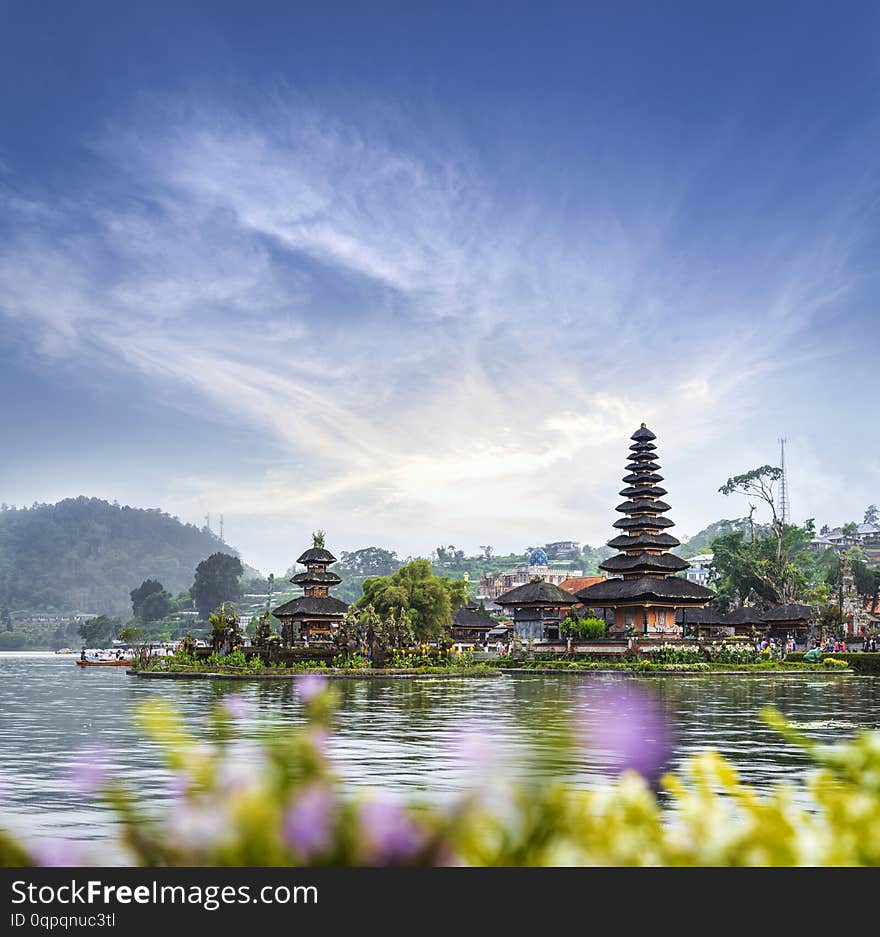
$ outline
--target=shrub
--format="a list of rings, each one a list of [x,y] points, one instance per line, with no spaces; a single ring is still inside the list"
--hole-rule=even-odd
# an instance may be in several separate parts
[[[587,618],[580,621],[579,636],[583,639],[597,639],[605,637],[606,633],[606,622],[601,619],[595,618]]]
[[[880,676],[880,652],[861,652],[841,653],[834,653],[834,658],[843,661],[858,674]],[[794,662],[803,661],[803,652],[793,652],[786,657],[788,661]]]

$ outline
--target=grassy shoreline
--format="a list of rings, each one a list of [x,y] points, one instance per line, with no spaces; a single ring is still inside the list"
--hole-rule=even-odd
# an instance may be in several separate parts
[[[409,679],[430,678],[488,678],[511,674],[574,675],[619,673],[637,675],[696,675],[701,676],[724,675],[851,675],[856,672],[850,667],[842,668],[795,662],[764,662],[752,664],[714,663],[660,663],[640,661],[526,662],[517,663],[506,661],[498,663],[480,663],[458,666],[361,668],[328,667],[264,668],[256,669],[227,666],[196,668],[183,665],[165,664],[159,667],[140,668],[134,667],[126,671],[128,675],[150,679],[291,680],[303,675],[316,674],[332,679],[348,679],[361,680],[395,678]]]
[[[783,665],[771,667],[725,665],[719,666],[710,666],[706,669],[691,665],[668,664],[650,668],[635,666],[612,666],[561,668],[531,667],[512,668],[508,667],[502,668],[503,674],[516,675],[532,675],[577,676],[587,674],[625,674],[635,676],[692,676],[703,677],[740,675],[753,676],[779,675],[792,676],[843,676],[855,675],[855,671],[849,668],[832,669],[819,667],[787,667]]]
[[[500,668],[480,665],[458,668],[450,667],[398,668],[334,668],[322,667],[287,669],[264,668],[258,671],[234,668],[218,668],[198,670],[184,668],[174,669],[142,669],[132,668],[126,671],[128,675],[144,678],[174,679],[277,680],[292,680],[304,675],[319,675],[332,679],[357,679],[362,680],[386,678],[488,678],[499,677],[503,674]]]

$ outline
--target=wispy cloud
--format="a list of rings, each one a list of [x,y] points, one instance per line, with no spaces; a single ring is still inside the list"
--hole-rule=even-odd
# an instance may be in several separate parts
[[[742,227],[754,267],[740,270],[702,248],[696,263],[693,235],[681,235],[688,196],[686,173],[668,202],[640,206],[638,225],[589,204],[575,218],[560,198],[539,200],[533,187],[519,198],[504,169],[403,126],[367,128],[294,101],[277,100],[260,114],[243,115],[218,107],[157,105],[92,141],[95,176],[75,195],[55,204],[46,193],[4,193],[3,208],[11,222],[0,258],[0,313],[43,354],[57,360],[85,353],[93,363],[143,374],[159,388],[187,389],[186,407],[204,406],[259,429],[290,461],[268,466],[259,477],[219,482],[207,460],[203,476],[164,483],[171,509],[200,516],[207,502],[244,517],[293,516],[360,536],[411,538],[417,551],[440,536],[475,543],[492,531],[512,546],[534,531],[604,538],[627,435],[643,419],[657,423],[667,448],[715,461],[711,450],[730,428],[747,424],[770,380],[798,354],[816,354],[804,335],[813,315],[839,301],[851,284],[849,231],[781,242],[774,231],[772,270],[762,263],[760,237]],[[699,466],[678,466],[683,488],[695,489]]]

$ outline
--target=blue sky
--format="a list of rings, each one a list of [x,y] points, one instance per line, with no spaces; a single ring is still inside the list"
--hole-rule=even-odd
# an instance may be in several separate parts
[[[878,13],[872,4],[434,4],[250,4],[3,3],[0,36],[0,238],[0,500],[23,505],[82,493],[163,509],[194,522],[224,513],[228,539],[263,570],[286,568],[317,526],[335,551],[376,544],[417,555],[442,542],[505,551],[564,537],[597,544],[609,538],[629,434],[643,419],[656,431],[680,535],[748,508],[716,492],[728,476],[777,459],[776,438],[788,436],[793,515],[834,523],[856,518],[880,495],[880,453],[872,429],[880,380],[878,311]]]

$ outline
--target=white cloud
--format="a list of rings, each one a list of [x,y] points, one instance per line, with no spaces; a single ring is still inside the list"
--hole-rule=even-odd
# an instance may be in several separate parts
[[[751,425],[771,379],[804,349],[801,334],[812,316],[847,289],[845,253],[826,240],[804,241],[774,254],[774,270],[756,273],[692,267],[674,239],[684,181],[669,204],[641,205],[642,228],[617,223],[603,209],[574,220],[550,204],[509,191],[476,158],[454,154],[412,132],[408,149],[392,149],[379,135],[295,103],[247,118],[212,108],[152,113],[139,124],[112,128],[95,147],[104,177],[79,197],[52,208],[38,198],[5,200],[18,226],[0,257],[0,310],[47,356],[89,355],[91,361],[138,372],[160,387],[186,388],[185,406],[201,401],[235,421],[258,427],[290,460],[233,483],[216,480],[209,456],[200,478],[159,480],[168,509],[191,517],[219,507],[252,526],[245,553],[278,566],[291,544],[259,545],[256,530],[286,516],[304,532],[317,525],[338,531],[349,548],[371,538],[424,551],[438,538],[473,544],[498,537],[511,547],[544,535],[605,539],[629,433],[644,419],[656,427],[680,483],[669,495],[679,518],[694,527],[717,516],[717,486],[747,446],[721,452],[731,436]]]

